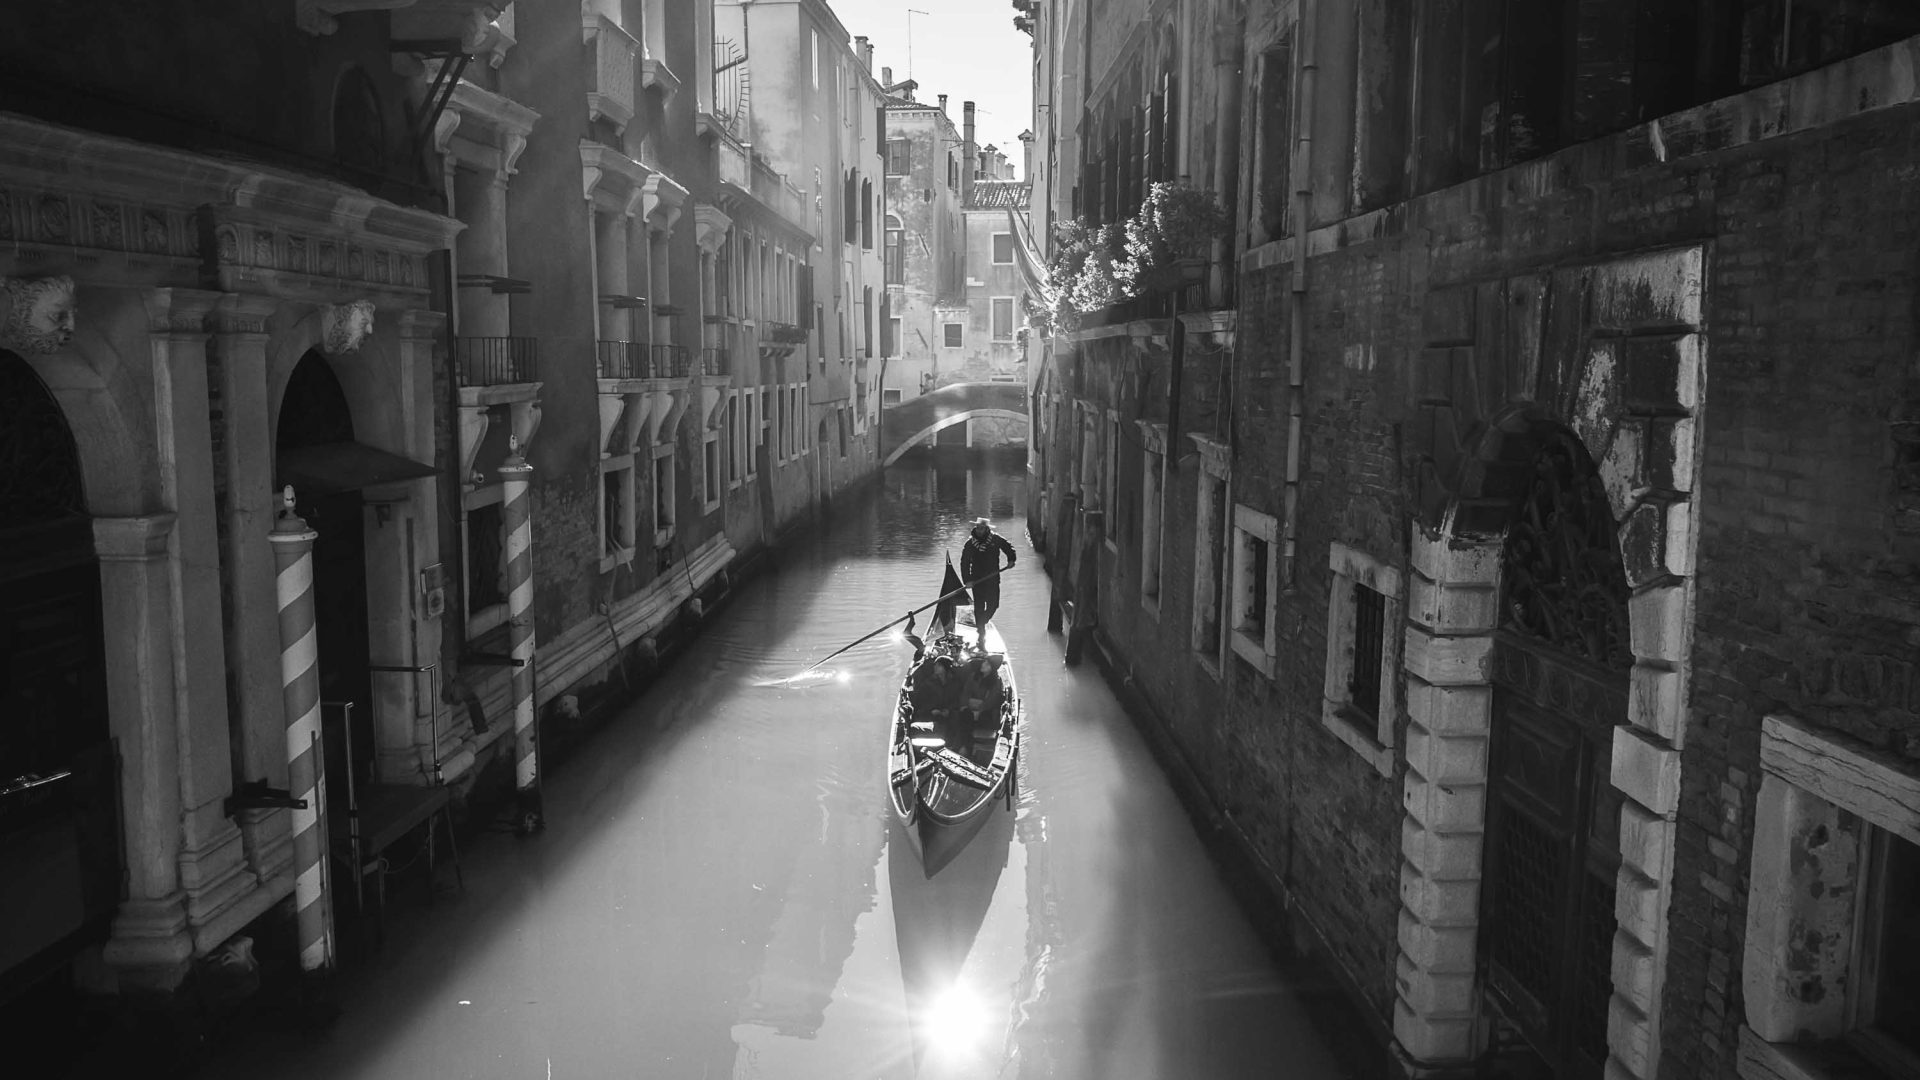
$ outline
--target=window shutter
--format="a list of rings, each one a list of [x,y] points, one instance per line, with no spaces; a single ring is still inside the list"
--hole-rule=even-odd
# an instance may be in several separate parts
[[[796,278],[798,317],[800,328],[808,330],[813,329],[814,322],[813,283],[811,266],[803,263]]]

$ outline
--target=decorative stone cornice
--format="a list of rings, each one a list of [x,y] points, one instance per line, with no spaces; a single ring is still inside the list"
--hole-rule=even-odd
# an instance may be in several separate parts
[[[1188,436],[1200,454],[1203,470],[1208,474],[1224,479],[1230,479],[1232,474],[1232,463],[1231,450],[1225,442],[1207,435],[1190,432]]]
[[[65,276],[30,279],[0,278],[0,296],[5,299],[4,311],[0,311],[0,346],[28,356],[55,353],[73,338],[76,315],[75,286],[72,278]]]
[[[670,235],[688,196],[688,190],[663,174],[655,173],[647,178],[643,188],[645,197],[643,201],[645,220],[650,228]]]
[[[152,515],[127,517],[97,517],[92,520],[96,555],[104,561],[148,561],[165,553],[168,539],[177,521],[174,513],[160,513]]]
[[[209,317],[223,298],[222,294],[202,290],[175,288],[159,288],[148,290],[143,297],[148,315],[150,332],[157,334],[202,335],[207,332]]]
[[[604,181],[612,181],[607,186],[607,195],[618,205],[624,205],[636,191],[641,191],[655,174],[652,169],[612,147],[582,138],[580,145],[582,168],[583,197],[591,203]]]
[[[365,338],[373,329],[375,306],[371,300],[361,299],[342,304],[327,305],[321,309],[322,335],[321,350],[330,356],[356,352]]]
[[[728,231],[732,225],[732,219],[717,207],[697,202],[694,209],[696,245],[707,254],[714,254],[724,242]]]
[[[224,336],[247,335],[267,335],[269,319],[279,307],[278,301],[270,297],[242,294],[228,294],[223,296],[211,313],[210,320],[214,332]]]

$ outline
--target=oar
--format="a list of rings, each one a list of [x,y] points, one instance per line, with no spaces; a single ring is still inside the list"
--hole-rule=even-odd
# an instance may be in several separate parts
[[[977,579],[945,594],[935,600],[884,625],[828,655],[785,681],[790,681],[817,669],[830,660],[906,621],[910,620],[913,616],[937,606],[943,602],[966,591],[970,588],[1000,575],[1003,570],[997,569]]]

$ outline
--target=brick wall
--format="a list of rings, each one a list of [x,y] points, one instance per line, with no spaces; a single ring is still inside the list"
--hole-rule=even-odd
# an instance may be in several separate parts
[[[1457,492],[1463,460],[1437,461],[1432,446],[1465,446],[1490,414],[1519,398],[1572,425],[1580,312],[1541,310],[1530,324],[1527,304],[1580,305],[1586,267],[1704,243],[1706,374],[1697,496],[1697,587],[1660,1022],[1661,1076],[1730,1077],[1741,1014],[1740,967],[1761,716],[1784,711],[1920,762],[1920,526],[1912,514],[1920,376],[1913,339],[1920,127],[1908,106],[1622,173],[1626,135],[1425,197],[1347,230],[1310,266],[1297,583],[1278,600],[1281,646],[1272,680],[1233,658],[1216,692],[1190,651],[1193,531],[1196,466],[1191,452],[1171,482],[1160,618],[1103,619],[1102,633],[1185,750],[1213,800],[1272,865],[1373,1009],[1387,1015],[1393,1003],[1403,762],[1387,780],[1320,726],[1330,542],[1341,541],[1404,569],[1410,523],[1435,518]],[[1283,516],[1288,298],[1285,265],[1243,273],[1233,385],[1236,433],[1232,502]],[[1103,557],[1102,608],[1138,610],[1137,459],[1121,475],[1120,558]],[[1635,484],[1688,484],[1661,418]],[[1434,382],[1431,347],[1454,331],[1476,344]],[[1631,397],[1650,360],[1633,355],[1619,385]],[[1455,405],[1439,424],[1422,403],[1438,396]],[[1064,482],[1072,463],[1057,452],[1048,466]]]

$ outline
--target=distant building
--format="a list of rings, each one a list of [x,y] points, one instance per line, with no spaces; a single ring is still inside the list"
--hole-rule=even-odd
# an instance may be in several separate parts
[[[945,94],[936,105],[915,101],[909,83],[887,101],[885,260],[893,356],[889,362],[884,404],[894,404],[917,396],[962,363],[968,319],[964,283],[963,185],[972,177],[960,132],[947,115]]]

